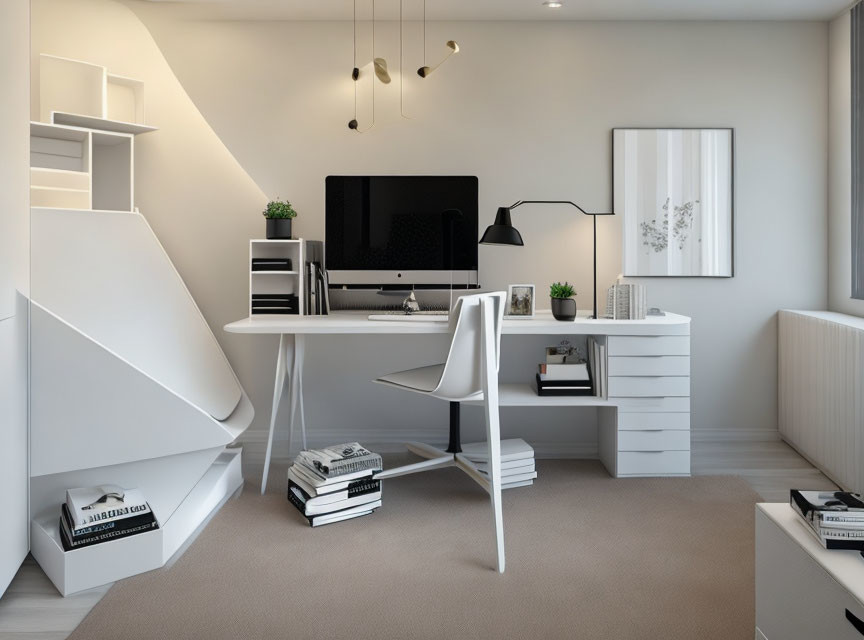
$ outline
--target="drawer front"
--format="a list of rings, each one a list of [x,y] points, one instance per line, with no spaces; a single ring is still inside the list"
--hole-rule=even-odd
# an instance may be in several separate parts
[[[637,397],[690,396],[690,378],[685,376],[680,377],[612,377],[608,378],[609,397]]]
[[[690,356],[615,356],[608,358],[608,376],[690,376]]]
[[[663,429],[686,430],[690,430],[690,413],[651,412],[643,413],[627,413],[619,412],[618,419],[618,430],[650,430]]]
[[[661,452],[619,452],[617,470],[618,476],[635,475],[690,475],[690,451],[663,451]]]
[[[864,607],[794,540],[773,521],[757,509],[756,518],[756,624],[768,640],[812,640],[816,638],[836,640],[860,640],[864,637],[845,616],[847,610],[859,620],[864,620]]]
[[[608,336],[608,356],[690,356],[690,336]]]
[[[636,431],[618,431],[618,450],[622,452],[646,452],[669,451],[690,451],[690,430],[638,430]]]
[[[617,397],[612,400],[618,407],[619,418],[624,413],[680,412],[690,413],[690,397]]]

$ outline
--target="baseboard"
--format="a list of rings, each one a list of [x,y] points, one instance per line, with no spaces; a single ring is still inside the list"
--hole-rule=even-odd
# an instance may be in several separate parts
[[[698,443],[727,442],[779,442],[781,439],[778,429],[723,428],[695,428],[691,430],[691,442]]]
[[[363,444],[380,453],[397,453],[404,452],[403,442],[418,441],[446,449],[446,439],[430,438],[428,430],[406,430],[397,432],[390,429],[363,429],[361,439]],[[691,443],[767,442],[781,442],[781,437],[777,429],[721,428],[691,429]],[[535,457],[539,459],[599,459],[598,442],[534,441],[530,441],[535,450]],[[263,465],[266,448],[267,432],[262,430],[246,431],[237,441],[244,446],[244,464],[257,466]],[[299,450],[299,437],[296,437],[289,453],[287,439],[274,440],[272,459],[273,464],[285,464],[293,460]],[[345,441],[346,429],[316,429],[314,440],[309,442],[310,447]]]
[[[398,431],[398,440],[393,430],[364,430],[360,438],[363,445],[379,453],[401,453],[405,451],[403,443],[410,441],[419,441],[444,449],[448,445],[445,439],[430,439],[428,431]],[[536,459],[597,459],[599,455],[597,443],[557,442],[532,441]],[[236,442],[243,445],[243,464],[257,466],[263,465],[266,450],[267,432],[262,430],[245,431]],[[275,440],[271,456],[272,464],[286,464],[293,460],[299,450],[299,437],[288,451],[288,440]],[[310,447],[326,443],[333,444],[345,440],[346,431],[342,429],[316,429],[314,441],[309,442]]]

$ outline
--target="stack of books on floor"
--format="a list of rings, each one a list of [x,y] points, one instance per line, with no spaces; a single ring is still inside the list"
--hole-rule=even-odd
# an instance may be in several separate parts
[[[373,477],[375,473],[382,470],[382,460],[380,455],[371,452],[356,442],[319,449],[302,451],[288,471],[288,501],[302,513],[312,527],[314,527],[368,515],[381,506],[381,482]]]
[[[61,506],[60,535],[63,548],[68,551],[100,543],[107,542],[154,530],[159,528],[158,522],[140,490],[134,489],[125,490],[112,484],[98,487],[69,489],[66,493],[66,502]]]
[[[802,518],[808,529],[820,542],[826,548],[864,551],[864,500],[860,494],[841,491],[816,491],[790,490],[790,503],[793,508]]]
[[[502,489],[507,489],[532,485],[537,476],[533,448],[522,439],[508,439],[501,442]],[[462,452],[465,457],[476,465],[480,472],[488,476],[489,468],[486,442],[462,444]]]

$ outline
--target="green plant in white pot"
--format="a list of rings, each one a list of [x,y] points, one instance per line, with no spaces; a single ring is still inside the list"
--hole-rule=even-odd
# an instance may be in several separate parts
[[[268,202],[263,214],[266,219],[266,239],[291,239],[292,235],[292,220],[297,216],[297,212],[288,201],[282,201],[276,200]]]
[[[556,320],[563,321],[571,321],[575,320],[577,309],[576,302],[574,298],[576,294],[573,286],[566,282],[564,283],[557,282],[550,285],[551,310]]]

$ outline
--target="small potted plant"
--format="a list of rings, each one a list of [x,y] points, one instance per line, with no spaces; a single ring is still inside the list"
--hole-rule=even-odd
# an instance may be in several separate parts
[[[292,235],[292,219],[297,216],[297,213],[288,200],[283,202],[277,199],[273,201],[268,202],[263,214],[266,219],[266,239],[291,239]]]
[[[577,312],[576,301],[572,298],[576,295],[573,286],[566,282],[565,283],[555,282],[550,287],[551,309],[556,320],[563,321],[574,321]]]

